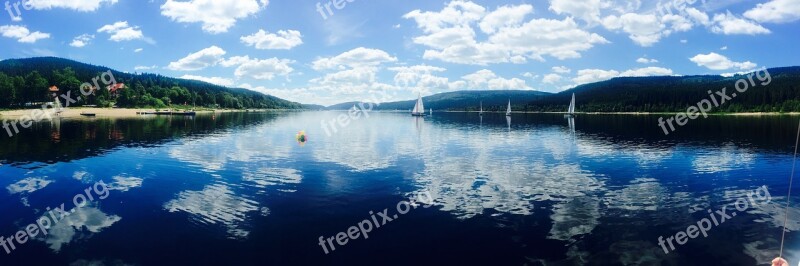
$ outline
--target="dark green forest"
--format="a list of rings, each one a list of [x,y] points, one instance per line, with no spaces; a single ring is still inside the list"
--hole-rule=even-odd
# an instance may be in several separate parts
[[[708,91],[716,92],[726,88],[729,95],[736,92],[735,84],[738,79],[748,79],[746,75],[737,75],[732,77],[712,76],[631,77],[615,78],[610,80],[584,85],[527,103],[515,108],[531,111],[553,111],[564,112],[567,108],[573,92],[576,96],[577,112],[680,112],[704,99],[709,99]],[[772,81],[766,86],[759,85],[750,88],[711,112],[725,113],[734,112],[800,112],[800,67],[768,68]],[[754,75],[754,82],[761,83]]]
[[[728,77],[706,75],[702,76],[625,77],[588,84],[554,94],[535,91],[465,91],[442,93],[422,98],[427,109],[457,111],[476,111],[481,101],[485,111],[505,111],[507,102],[510,98],[513,111],[544,112],[565,112],[574,92],[578,112],[681,112],[705,99],[709,99],[708,91],[716,92],[726,88],[728,96],[736,91],[735,84],[737,80],[748,79],[746,75],[739,75]],[[757,85],[748,89],[745,93],[741,93],[718,108],[714,108],[711,112],[721,113],[740,112],[800,112],[800,67],[768,68],[772,81],[766,86]],[[415,100],[382,103],[374,108],[378,110],[409,110],[413,108]],[[330,109],[350,109],[354,103],[350,102],[327,107]],[[752,77],[756,83],[761,83],[756,77]]]
[[[127,86],[115,97],[109,94],[101,80],[97,82],[100,88],[87,97],[83,97],[71,106],[92,105],[108,107],[115,103],[119,107],[142,107],[163,108],[173,106],[193,106],[198,107],[239,109],[252,108],[275,109],[297,109],[304,108],[299,104],[250,90],[228,88],[200,81],[180,79],[153,74],[134,74],[117,71],[105,67],[86,64],[66,59],[51,57],[40,57],[24,59],[12,59],[0,61],[0,108],[25,108],[32,104],[53,101],[47,89],[54,85],[60,89],[59,94],[65,94],[69,91],[72,99],[81,96],[80,85],[86,82],[94,84],[93,79],[110,70],[117,83],[123,83]]]

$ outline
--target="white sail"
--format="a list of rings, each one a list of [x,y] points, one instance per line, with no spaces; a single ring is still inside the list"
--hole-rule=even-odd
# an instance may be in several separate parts
[[[480,107],[479,114],[482,114],[483,112],[482,106],[482,102],[480,102]]]
[[[419,115],[424,114],[424,107],[421,96],[420,94],[416,103],[413,110],[412,111],[412,115]]]
[[[575,110],[575,97],[574,93],[573,93],[571,102],[568,109],[568,113],[570,114],[574,114]]]
[[[511,107],[510,100],[509,100],[506,114],[507,116],[511,115]]]

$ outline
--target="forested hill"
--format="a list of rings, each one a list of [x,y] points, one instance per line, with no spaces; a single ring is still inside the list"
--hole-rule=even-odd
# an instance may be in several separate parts
[[[159,108],[174,105],[189,105],[203,107],[240,109],[245,108],[294,109],[303,108],[301,104],[287,101],[276,97],[244,89],[228,88],[200,81],[173,78],[154,74],[134,74],[122,72],[105,67],[92,65],[66,59],[51,57],[40,57],[24,59],[11,59],[0,61],[0,108],[17,108],[26,104],[51,101],[48,97],[48,86],[57,85],[62,94],[70,90],[73,98],[80,94],[79,89],[84,82],[93,83],[92,79],[107,71],[111,71],[117,83],[124,83],[127,88],[122,90],[117,97],[112,97],[106,89],[97,90],[94,95],[81,99],[76,105],[90,105],[109,106],[112,102],[121,107],[152,107]],[[105,87],[103,83],[98,81],[101,88]]]
[[[429,96],[423,97],[424,106],[426,109],[458,111],[471,110],[478,110],[481,102],[485,111],[500,110],[505,110],[509,100],[516,105],[538,100],[542,99],[551,95],[551,93],[537,91],[507,90],[496,90],[492,91],[459,91],[442,93]],[[388,102],[375,106],[375,110],[411,110],[415,104],[416,100],[407,100],[409,101]],[[351,108],[357,102],[348,102],[330,106],[326,109],[333,110],[341,110]]]
[[[491,111],[504,111],[510,98],[513,111],[546,112],[566,112],[573,93],[575,93],[577,112],[681,112],[705,99],[710,99],[709,90],[715,95],[725,87],[728,96],[736,92],[737,96],[727,101],[718,108],[713,108],[712,112],[800,112],[800,67],[768,68],[771,81],[767,86],[763,86],[757,76],[752,77],[757,86],[751,86],[743,93],[738,93],[735,88],[736,81],[742,79],[750,80],[746,75],[724,77],[717,75],[693,76],[623,77],[584,85],[554,94],[535,91],[461,91],[444,93],[423,97],[426,109],[460,111],[476,111],[482,101],[484,110]],[[415,100],[382,103],[375,108],[379,110],[409,110],[413,108]],[[327,107],[334,110],[351,108],[356,103],[350,102]],[[721,96],[715,96],[720,102]],[[758,71],[765,77],[764,72]]]
[[[729,100],[718,108],[714,108],[711,112],[800,112],[800,67],[783,67],[767,69],[772,80],[767,86],[763,86],[757,76],[752,77],[757,86],[752,86],[743,93],[737,92],[735,86],[736,81],[744,78],[750,82],[746,75],[739,75],[731,77],[711,76],[625,77],[584,85],[537,100],[520,107],[532,111],[566,111],[572,94],[576,94],[576,105],[579,112],[681,112],[705,99],[710,99],[708,91],[715,93],[725,88],[728,96],[736,92],[737,96]],[[720,96],[715,97],[720,100]]]

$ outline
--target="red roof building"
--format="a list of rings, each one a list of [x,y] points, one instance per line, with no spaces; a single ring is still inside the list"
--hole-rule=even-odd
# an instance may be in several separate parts
[[[106,87],[111,95],[116,96],[118,96],[121,91],[126,88],[125,84],[123,83],[115,83],[117,84],[113,84]]]

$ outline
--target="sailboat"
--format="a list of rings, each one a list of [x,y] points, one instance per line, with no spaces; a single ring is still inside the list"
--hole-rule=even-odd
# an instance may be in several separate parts
[[[480,102],[480,105],[479,116],[483,116],[482,102]]]
[[[422,100],[421,95],[418,94],[418,99],[411,114],[413,116],[421,116],[419,117],[425,116],[424,109],[423,101]]]
[[[431,107],[430,112],[431,117],[433,115],[433,111]]]
[[[511,116],[511,109],[510,98],[508,104],[506,115],[507,116]]]
[[[566,113],[565,117],[574,117],[575,115],[575,95],[573,92],[572,99],[568,108],[567,115]]]

